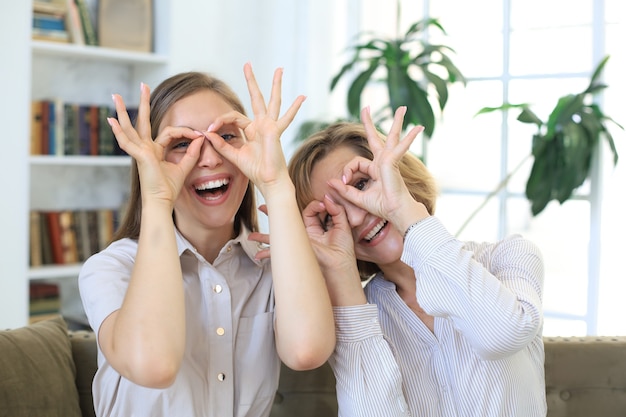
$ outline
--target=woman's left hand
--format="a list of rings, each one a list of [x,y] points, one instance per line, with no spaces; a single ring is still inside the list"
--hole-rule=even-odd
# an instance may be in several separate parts
[[[367,135],[367,139],[374,156],[373,160],[361,157],[357,157],[348,163],[343,172],[343,181],[336,179],[330,180],[330,185],[338,191],[343,198],[377,216],[392,221],[397,217],[402,210],[412,206],[416,203],[407,188],[399,169],[399,162],[419,133],[423,131],[423,126],[417,126],[410,130],[404,139],[400,140],[403,119],[406,112],[406,107],[401,107],[396,110],[393,123],[386,140],[381,139],[374,125],[368,107],[362,110],[361,115]],[[362,190],[351,185],[360,180],[365,177],[368,181]]]
[[[282,69],[277,69],[274,73],[270,101],[266,104],[253,72],[251,66],[248,62],[244,67],[244,71],[251,100],[251,105],[255,120],[251,120],[239,112],[233,111],[218,117],[208,129],[207,137],[217,151],[234,164],[256,185],[264,196],[274,184],[285,180],[290,182],[288,174],[284,155],[280,141],[280,137],[293,120],[305,97],[299,95],[284,115],[279,117],[281,104],[281,97]],[[223,140],[216,132],[225,124],[234,124],[244,131],[245,141],[241,147],[235,147]]]

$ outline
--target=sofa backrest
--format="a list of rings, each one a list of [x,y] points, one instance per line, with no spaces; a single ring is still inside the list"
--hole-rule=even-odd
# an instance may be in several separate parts
[[[626,336],[616,337],[589,337],[544,337],[545,355],[546,390],[548,409],[547,417],[586,417],[591,416],[614,417],[624,417],[626,413]],[[337,404],[335,394],[335,380],[330,365],[326,364],[319,368],[311,371],[294,371],[283,365],[281,369],[280,381],[270,417],[337,417]],[[93,410],[91,390],[91,381],[96,370],[96,360],[97,354],[95,337],[91,331],[70,332],[73,353],[77,371],[77,384],[83,417],[95,417]]]

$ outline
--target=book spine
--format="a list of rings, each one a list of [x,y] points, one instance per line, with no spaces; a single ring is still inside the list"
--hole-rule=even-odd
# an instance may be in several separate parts
[[[40,155],[42,148],[41,144],[42,122],[42,109],[41,100],[33,100],[31,103],[31,119],[30,130],[31,128],[30,137],[30,155]]]
[[[96,46],[98,45],[97,38],[93,22],[86,4],[85,0],[75,0],[80,16],[84,34],[85,42],[86,45]]]
[[[79,155],[90,155],[90,146],[91,138],[89,105],[78,105],[78,148],[76,153]]]
[[[51,246],[52,252],[52,259],[54,264],[64,264],[64,258],[62,242],[61,237],[61,225],[59,219],[59,212],[54,211],[50,211],[45,213],[47,219],[47,223]]]

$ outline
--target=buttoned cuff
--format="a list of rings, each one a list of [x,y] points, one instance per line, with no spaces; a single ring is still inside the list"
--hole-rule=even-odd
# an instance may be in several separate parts
[[[333,311],[336,325],[336,336],[338,341],[345,342],[357,342],[372,337],[382,335],[378,314],[378,307],[374,304],[364,304],[355,306],[341,306],[333,307]]]

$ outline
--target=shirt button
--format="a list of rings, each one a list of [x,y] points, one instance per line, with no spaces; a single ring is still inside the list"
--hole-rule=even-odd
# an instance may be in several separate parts
[[[214,292],[219,294],[220,293],[222,292],[222,286],[218,284],[214,286],[213,289]]]
[[[219,373],[217,376],[218,381],[220,381],[220,382],[225,380],[225,374],[223,373]]]
[[[229,245],[227,248],[227,252],[230,252],[232,250],[232,246]]]
[[[216,330],[217,335],[220,336],[224,335],[225,331],[224,328],[220,327],[219,326]]]

